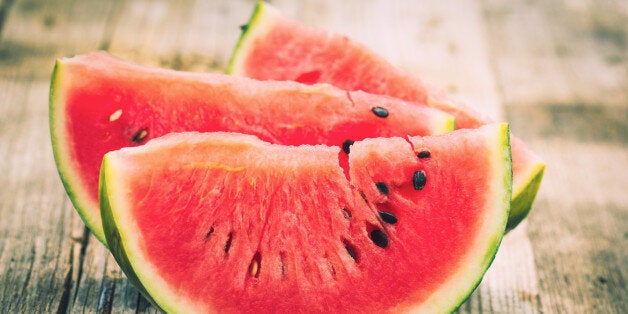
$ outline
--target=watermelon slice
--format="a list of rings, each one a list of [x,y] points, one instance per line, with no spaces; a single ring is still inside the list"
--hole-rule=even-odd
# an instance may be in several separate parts
[[[253,136],[236,133],[170,133],[143,146],[126,148],[105,154],[100,177],[100,201],[107,238],[114,256],[129,277],[154,303],[167,312],[195,313],[222,312],[229,313],[362,312],[367,313],[413,311],[425,313],[448,312],[457,308],[477,286],[494,257],[504,232],[510,203],[511,173],[508,125],[492,124],[472,130],[465,130],[437,136],[378,138],[354,142],[350,152],[347,177],[338,161],[339,147],[319,145],[286,146],[264,142]]]
[[[235,49],[228,68],[228,73],[264,80],[293,80],[305,83],[326,82],[347,90],[361,90],[371,93],[392,96],[419,104],[426,104],[437,108],[456,116],[456,128],[476,128],[492,121],[463,104],[428,86],[410,73],[397,68],[362,45],[351,40],[344,36],[319,29],[302,25],[298,22],[285,16],[269,4],[259,1]],[[511,230],[529,213],[543,177],[545,165],[541,159],[526,147],[520,139],[512,138],[513,169],[514,173],[512,206],[508,225]]]
[[[347,152],[352,141],[370,137],[438,134],[453,131],[454,117],[434,109],[417,108],[397,99],[358,92],[348,92],[326,84],[312,86],[289,82],[262,82],[250,79],[217,74],[188,73],[144,67],[120,60],[102,52],[98,52],[57,61],[52,78],[50,100],[50,126],[55,158],[61,178],[74,205],[86,224],[100,241],[105,241],[98,203],[98,176],[102,158],[106,152],[124,147],[141,145],[150,139],[170,132],[193,131],[230,131],[253,134],[266,141],[290,145],[297,144],[312,144],[343,145]],[[339,157],[346,162],[346,153]]]

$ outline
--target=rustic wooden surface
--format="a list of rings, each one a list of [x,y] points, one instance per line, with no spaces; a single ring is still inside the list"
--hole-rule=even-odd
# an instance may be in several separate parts
[[[461,308],[459,312],[528,313],[628,313],[628,300],[626,287],[628,215],[628,1],[590,0],[556,1],[522,0],[508,1],[494,0],[400,1],[350,0],[281,1],[271,3],[304,23],[343,33],[364,43],[399,66],[408,68],[428,81],[469,102],[480,111],[508,119],[514,131],[548,162],[546,175],[533,210],[526,223],[506,236],[496,259],[479,288]],[[223,71],[239,34],[239,25],[246,22],[254,1],[234,0],[192,1],[0,0],[0,187],[0,313],[96,312],[115,313],[157,312],[126,279],[110,255],[85,228],[65,194],[54,165],[48,130],[48,98],[49,79],[55,58],[101,49],[138,63],[195,71]]]

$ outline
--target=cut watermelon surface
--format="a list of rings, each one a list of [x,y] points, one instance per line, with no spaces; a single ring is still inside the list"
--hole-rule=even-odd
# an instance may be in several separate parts
[[[86,224],[100,241],[105,242],[98,202],[98,180],[100,164],[105,153],[124,147],[141,145],[150,139],[172,132],[193,131],[231,131],[256,135],[264,141],[289,145],[308,144],[321,144],[341,146],[348,152],[351,142],[369,137],[440,134],[454,130],[454,120],[452,116],[431,108],[418,108],[395,98],[372,95],[362,92],[347,92],[327,84],[307,85],[291,82],[262,82],[250,79],[217,74],[188,73],[144,67],[117,59],[101,51],[72,58],[58,60],[52,77],[50,100],[50,124],[54,155],[61,178],[74,205]],[[346,163],[347,156],[344,152],[338,157]]]
[[[414,311],[435,313],[454,311],[476,287],[495,255],[506,225],[511,193],[511,170],[508,125],[492,124],[472,130],[463,130],[437,136],[380,138],[357,141],[351,146],[347,165],[339,164],[340,147],[321,145],[286,146],[268,143],[250,135],[223,132],[170,134],[138,147],[131,147],[107,153],[103,160],[100,178],[100,201],[107,238],[114,256],[129,278],[157,305],[167,312],[179,313],[236,312],[254,313],[267,312],[351,312],[370,313]]]
[[[323,82],[332,84],[346,90],[361,90],[375,94],[389,95],[418,104],[432,106],[456,116],[456,128],[475,128],[493,121],[489,118],[483,117],[467,106],[430,87],[412,74],[394,66],[362,45],[344,36],[304,25],[283,15],[279,11],[263,1],[259,1],[252,16],[240,38],[229,65],[228,73],[264,80],[292,80],[310,84]],[[520,140],[512,137],[513,179],[513,195],[509,229],[514,227],[528,214],[541,183],[545,166],[544,162],[536,155]]]

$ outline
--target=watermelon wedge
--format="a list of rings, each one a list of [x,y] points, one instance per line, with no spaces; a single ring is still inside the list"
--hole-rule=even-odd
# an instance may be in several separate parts
[[[139,147],[131,147],[107,153],[104,158],[100,176],[100,201],[107,238],[112,253],[127,275],[151,301],[168,313],[358,312],[363,313],[400,312],[443,313],[455,310],[476,287],[492,261],[504,233],[511,196],[511,168],[508,125],[492,124],[472,130],[463,130],[437,136],[379,138],[356,141],[351,148],[348,164],[342,167],[337,160],[341,147],[320,145],[286,146],[265,142],[253,136],[236,133],[182,133],[170,134]]]
[[[292,80],[309,84],[323,82],[332,84],[346,90],[361,90],[375,94],[388,95],[419,104],[432,106],[456,116],[456,128],[476,128],[482,125],[494,122],[489,118],[483,117],[467,106],[430,87],[412,74],[394,66],[364,46],[344,36],[319,29],[305,26],[294,20],[287,17],[266,2],[258,1],[253,13],[241,36],[232,56],[228,69],[228,73],[264,80]],[[518,139],[513,137],[512,142],[513,169],[514,173],[512,206],[508,225],[509,229],[514,228],[529,212],[541,183],[545,166],[544,162]]]
[[[50,127],[55,160],[64,185],[76,209],[95,236],[106,245],[98,203],[98,180],[100,164],[105,153],[124,147],[141,145],[150,139],[172,132],[193,131],[231,131],[256,135],[264,141],[289,145],[310,144],[344,145],[345,152],[350,150],[350,142],[370,137],[438,134],[453,131],[454,117],[434,109],[411,106],[398,99],[359,92],[349,92],[324,84],[310,86],[292,82],[262,82],[250,79],[217,74],[188,73],[144,67],[117,59],[103,52],[89,54],[58,60],[52,77],[50,99]],[[345,164],[348,156],[342,153],[339,157]]]

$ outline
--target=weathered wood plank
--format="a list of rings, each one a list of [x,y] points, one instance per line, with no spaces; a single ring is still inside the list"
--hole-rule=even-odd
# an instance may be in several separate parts
[[[46,129],[47,119],[47,107],[40,105],[46,103],[48,84],[40,82],[16,82],[2,79],[0,83],[0,99],[5,100],[0,104],[1,128],[0,155],[6,156],[0,164],[0,170],[4,175],[0,177],[0,183],[3,187],[0,193],[0,228],[2,235],[0,244],[0,312],[55,312],[63,302],[63,293],[67,277],[71,274],[70,261],[72,257],[73,244],[70,227],[71,215],[66,197],[55,170]]]
[[[560,139],[550,139],[530,142],[543,152],[543,156],[551,166],[547,168],[547,174],[539,200],[538,209],[529,219],[529,227],[539,278],[543,312],[586,313],[626,313],[628,309],[625,299],[627,293],[625,277],[628,264],[628,255],[626,251],[626,231],[628,227],[628,195],[626,191],[628,180],[625,171],[628,161],[628,149],[624,146],[607,143],[585,143]]]
[[[0,233],[0,313],[30,313],[67,312],[75,295],[76,285],[81,274],[85,228],[69,201],[57,174],[52,155],[48,127],[48,103],[49,79],[55,58],[97,49],[102,35],[109,5],[104,5],[99,1],[68,2],[15,1],[6,13],[0,41],[0,154],[7,157],[0,160],[0,171],[4,174],[1,179],[3,188],[0,194]]]
[[[8,14],[14,1],[12,0],[0,0],[0,37]]]
[[[56,1],[16,0],[8,13],[2,33],[0,49],[0,77],[6,77],[30,80],[49,80],[55,58],[63,57],[98,49],[103,42],[103,38],[106,33],[104,28],[111,13],[115,6],[113,1]]]
[[[520,104],[541,103],[568,104],[579,103],[617,105],[626,106],[628,97],[628,32],[625,21],[628,17],[628,6],[625,1],[508,1],[485,0],[485,15],[489,26],[490,42],[500,89],[507,104]]]
[[[538,274],[541,311],[567,313],[623,313],[627,312],[625,276],[628,260],[625,252],[628,204],[626,167],[628,163],[628,150],[625,145],[628,140],[628,118],[627,33],[624,22],[628,16],[626,1],[579,1],[557,2],[521,1],[484,1],[485,15],[498,86],[505,102],[505,110],[513,129],[526,139],[529,145],[547,161],[546,175],[534,210],[529,217],[528,226]]]
[[[134,1],[126,2],[116,19],[108,43],[108,51],[115,55],[147,65],[164,67],[189,71],[223,72],[240,33],[239,23],[246,23],[254,5],[249,1]]]

